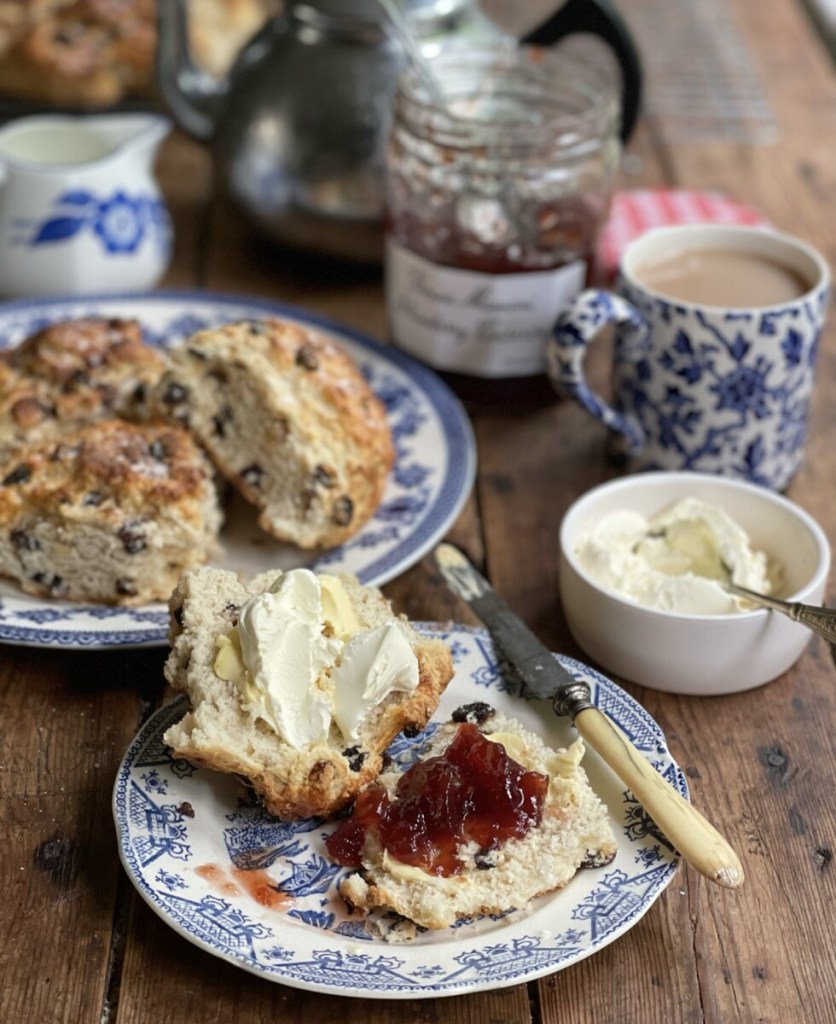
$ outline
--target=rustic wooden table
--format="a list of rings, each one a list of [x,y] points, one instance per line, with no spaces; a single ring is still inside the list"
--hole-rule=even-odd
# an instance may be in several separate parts
[[[161,670],[165,651],[68,652],[8,646],[0,650],[0,772],[3,900],[0,909],[0,1019],[8,1024],[94,1024],[321,1022],[449,1021],[560,1024],[678,1024],[752,1022],[827,1024],[836,1021],[836,739],[834,651],[814,638],[796,666],[762,690],[718,699],[689,699],[627,686],[663,727],[675,757],[689,776],[693,798],[723,830],[743,857],[747,881],[740,891],[722,891],[681,866],[672,884],[631,931],[592,957],[540,981],[481,994],[408,1002],[343,999],[269,983],[214,958],[173,933],[137,896],[120,866],[109,806],[118,763],[141,723],[166,697]],[[759,73],[778,133],[774,142],[675,138],[669,120],[645,118],[629,147],[621,187],[665,185],[719,189],[758,208],[777,226],[816,244],[836,268],[833,210],[836,199],[836,76],[795,0],[736,0],[731,13]],[[567,631],[557,595],[557,530],[562,513],[576,496],[619,471],[606,462],[601,431],[573,404],[565,403],[517,417],[474,417],[479,457],[477,486],[449,536],[481,563],[495,586],[552,648],[582,657]],[[175,134],[164,147],[159,173],[176,223],[176,254],[165,285],[242,293],[304,305],[378,337],[387,337],[379,275],[321,269],[258,244],[223,204],[212,201],[209,159],[201,147]],[[807,459],[788,492],[821,522],[836,545],[836,318],[832,316],[821,349]],[[398,609],[418,619],[475,621],[443,586],[429,556],[384,588]],[[643,3],[633,0],[622,7],[638,16]]]

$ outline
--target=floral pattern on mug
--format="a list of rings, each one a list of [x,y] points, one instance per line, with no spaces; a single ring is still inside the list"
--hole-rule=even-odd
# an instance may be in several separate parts
[[[648,446],[647,467],[663,468],[673,463],[685,469],[708,469],[780,489],[788,483],[800,463],[806,439],[810,396],[823,316],[824,295],[819,291],[807,301],[767,313],[759,311],[731,311],[719,315],[654,299],[622,283],[621,293],[646,317],[658,323],[661,305],[666,306],[663,319],[674,330],[656,361],[646,359],[632,366],[623,360],[616,371],[624,387],[633,393],[631,403],[646,433],[657,440]]]
[[[828,290],[825,284],[798,301],[768,310],[705,310],[652,295],[622,279],[618,295],[598,290],[585,291],[559,320],[549,347],[549,371],[555,386],[603,422],[618,437],[635,468],[696,470],[730,475],[779,490],[786,486],[800,465],[806,440],[810,397]],[[606,401],[590,387],[583,372],[587,347],[607,322],[616,324],[613,358],[613,403]]]

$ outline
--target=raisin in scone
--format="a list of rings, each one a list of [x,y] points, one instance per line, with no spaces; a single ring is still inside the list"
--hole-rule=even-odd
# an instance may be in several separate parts
[[[329,853],[346,866],[360,869],[341,880],[337,889],[349,905],[367,912],[378,908],[394,912],[426,929],[446,928],[460,918],[499,913],[524,906],[529,900],[564,886],[581,867],[600,867],[615,858],[616,844],[605,805],[594,792],[580,763],[585,748],[579,738],[567,749],[551,750],[537,735],[483,704],[462,707],[434,733],[419,761],[404,773],[388,770],[358,795],[352,814],[326,842]]]
[[[140,422],[148,419],[150,394],[162,375],[165,364],[161,352],[144,344],[139,324],[132,320],[89,317],[49,325],[11,349],[0,352],[0,455],[4,456],[24,444],[59,436],[98,420],[117,418]]]
[[[160,383],[158,399],[162,413],[187,426],[206,448],[222,473],[260,513],[259,524],[268,533],[307,549],[337,545],[353,535],[377,508],[395,454],[384,408],[347,352],[317,332],[275,319],[237,323],[199,332],[169,353],[171,367]]]
[[[16,579],[25,592],[36,595],[126,605],[168,599],[183,570],[203,564],[215,550],[220,518],[210,461],[185,430],[165,425],[136,425],[114,420],[96,423],[60,438],[23,447],[4,465],[0,488],[0,574]]]
[[[164,670],[168,682],[189,696],[190,711],[163,736],[177,757],[223,772],[234,773],[249,780],[269,812],[286,819],[331,815],[343,807],[381,770],[384,752],[398,732],[422,730],[432,715],[453,672],[450,650],[441,641],[422,636],[401,616],[396,616],[379,589],[362,586],[353,576],[318,575],[306,569],[263,573],[246,584],[229,571],[207,567],[185,573],[171,598],[170,653]]]

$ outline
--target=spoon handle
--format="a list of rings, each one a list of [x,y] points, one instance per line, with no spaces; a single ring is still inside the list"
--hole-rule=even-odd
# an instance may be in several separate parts
[[[737,854],[715,828],[659,774],[616,725],[597,708],[589,707],[575,714],[574,726],[589,746],[596,751],[631,790],[686,862],[706,877],[724,887],[735,888],[743,884],[744,872]]]
[[[810,605],[800,602],[789,602],[758,593],[728,582],[725,588],[733,593],[766,607],[786,615],[794,621],[799,622],[832,644],[836,644],[836,609]]]

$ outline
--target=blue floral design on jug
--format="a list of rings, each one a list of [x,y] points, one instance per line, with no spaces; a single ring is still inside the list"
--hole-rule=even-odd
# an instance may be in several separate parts
[[[146,195],[131,196],[120,189],[104,197],[87,190],[76,189],[57,196],[46,218],[32,227],[22,239],[23,244],[33,247],[69,241],[87,230],[97,237],[104,251],[116,255],[134,254],[146,240],[167,252],[171,249],[171,228],[168,212],[162,200]]]

